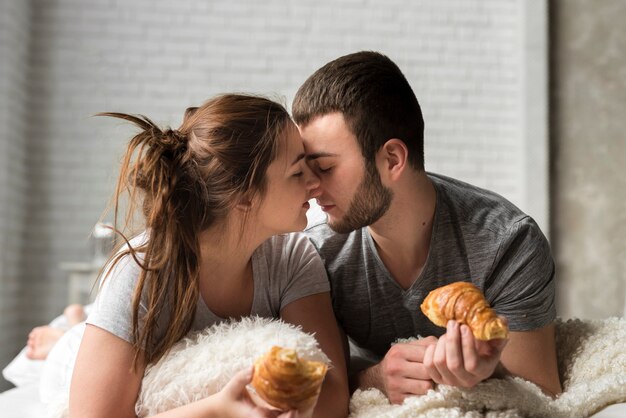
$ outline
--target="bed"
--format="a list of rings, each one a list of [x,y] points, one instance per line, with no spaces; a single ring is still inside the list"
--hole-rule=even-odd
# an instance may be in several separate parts
[[[626,318],[608,318],[600,321],[569,320],[557,322],[557,343],[559,347],[559,367],[562,373],[565,391],[555,402],[547,398],[530,382],[512,378],[488,380],[469,390],[443,386],[420,397],[409,398],[403,405],[390,405],[382,394],[375,389],[354,392],[351,402],[351,417],[356,418],[407,416],[424,417],[438,416],[455,417],[483,417],[490,410],[489,417],[519,417],[523,416],[617,418],[626,416]],[[197,380],[192,383],[184,378],[212,364],[220,364],[223,380],[214,382],[216,388],[243,364],[248,364],[269,344],[294,345],[301,348],[306,346],[305,338],[313,338],[283,322],[257,318],[243,323],[227,324],[212,327],[194,340],[182,341],[173,349],[173,353],[188,350],[189,359],[175,366],[176,376],[168,376],[166,385],[159,382],[160,368],[165,371],[174,356],[167,356],[146,372],[139,403],[149,407],[157,403],[166,408],[179,401],[176,394],[194,392],[202,397],[215,388],[203,387],[204,393],[199,392]],[[59,393],[69,386],[69,379],[84,326],[79,325],[69,330],[54,347],[46,361],[35,361],[25,358],[24,350],[2,371],[5,378],[17,386],[0,394],[0,415],[5,418],[24,418],[50,416],[61,417],[53,405]],[[225,345],[231,347],[228,351],[231,361],[223,362],[224,349],[213,349]],[[145,416],[160,409],[144,408]],[[208,375],[215,376],[215,371],[205,370]],[[205,357],[198,362],[199,353]],[[172,379],[177,379],[176,385],[172,386]],[[287,340],[292,332],[294,340]],[[225,362],[229,368],[224,369]]]

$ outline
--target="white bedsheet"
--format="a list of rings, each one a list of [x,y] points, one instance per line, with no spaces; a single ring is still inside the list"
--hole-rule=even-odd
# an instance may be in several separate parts
[[[38,390],[38,384],[30,384],[8,390],[4,392],[0,393],[0,416],[3,418],[42,418],[46,416],[46,409],[43,403],[39,401]]]
[[[37,385],[26,385],[0,393],[0,416],[3,418],[41,418],[45,417],[47,412],[43,403],[39,401]],[[589,418],[622,418],[626,417],[626,403],[622,403],[609,406],[595,414]]]

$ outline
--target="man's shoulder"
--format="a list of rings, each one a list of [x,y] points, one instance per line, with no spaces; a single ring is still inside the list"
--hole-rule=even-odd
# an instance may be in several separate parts
[[[428,173],[429,177],[433,183],[437,191],[438,212],[444,211],[448,214],[452,214],[449,219],[463,224],[468,228],[476,228],[484,232],[489,231],[498,234],[505,233],[520,222],[525,223],[531,218],[510,201],[496,192],[482,188],[460,180],[433,173]]]
[[[313,223],[306,228],[304,232],[323,258],[334,257],[346,249],[352,248],[356,245],[362,245],[362,228],[348,233],[339,233],[332,230],[326,220]]]

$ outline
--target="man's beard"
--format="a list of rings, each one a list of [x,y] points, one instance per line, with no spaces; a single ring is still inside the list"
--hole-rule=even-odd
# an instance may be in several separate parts
[[[334,222],[329,221],[328,224],[335,232],[342,233],[348,233],[374,223],[384,215],[389,208],[393,196],[393,192],[382,184],[380,176],[374,163],[366,163],[366,176],[358,187],[351,203],[344,217]]]

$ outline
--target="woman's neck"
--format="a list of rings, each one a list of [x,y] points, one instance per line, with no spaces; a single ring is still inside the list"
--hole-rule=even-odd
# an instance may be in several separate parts
[[[212,228],[202,233],[200,237],[200,252],[199,290],[202,298],[209,309],[215,314],[223,318],[237,318],[251,314],[254,295],[254,284],[252,258],[253,253],[262,241],[253,237],[238,225],[234,228]]]
[[[229,233],[225,231],[220,231],[212,228],[200,234],[200,280],[203,281],[213,282],[212,278],[216,279],[222,282],[224,277],[230,277],[229,281],[238,281],[246,270],[253,253],[258,244],[247,239],[243,234]]]

